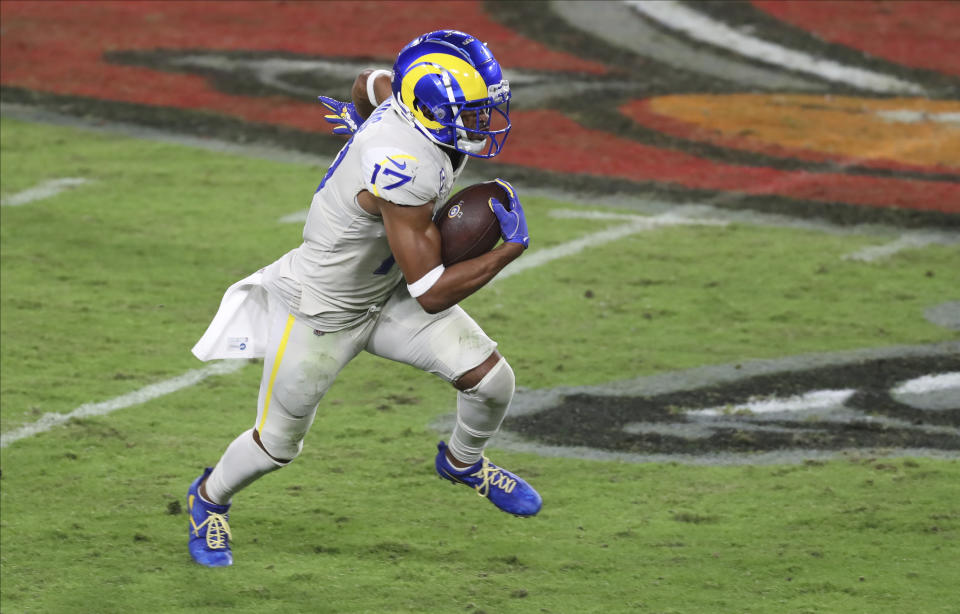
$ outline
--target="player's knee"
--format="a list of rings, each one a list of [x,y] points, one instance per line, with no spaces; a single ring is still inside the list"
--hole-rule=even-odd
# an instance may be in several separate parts
[[[506,407],[510,402],[514,394],[515,386],[515,376],[514,372],[505,358],[501,358],[489,370],[475,386],[462,392],[475,397],[482,401],[489,406],[501,406]]]
[[[504,359],[500,353],[494,350],[482,363],[466,372],[453,382],[454,387],[461,391],[465,391],[476,387],[487,374]]]
[[[264,451],[273,459],[278,462],[286,464],[295,459],[301,453],[303,446],[303,437],[292,433],[274,433],[268,427],[259,432],[259,444]]]
[[[302,361],[291,367],[289,372],[282,378],[278,378],[272,391],[273,396],[270,403],[271,411],[277,411],[294,421],[312,420],[313,415],[326,392],[332,384],[336,375],[336,370],[332,368],[327,360],[318,360],[314,361]]]

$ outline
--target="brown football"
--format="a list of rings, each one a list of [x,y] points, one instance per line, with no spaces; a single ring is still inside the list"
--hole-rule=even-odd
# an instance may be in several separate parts
[[[444,266],[450,266],[458,262],[479,256],[489,251],[497,244],[501,237],[498,219],[488,204],[490,198],[494,197],[506,205],[509,199],[507,192],[500,184],[490,181],[469,186],[453,195],[435,215],[434,220],[440,231],[442,239],[442,259]]]

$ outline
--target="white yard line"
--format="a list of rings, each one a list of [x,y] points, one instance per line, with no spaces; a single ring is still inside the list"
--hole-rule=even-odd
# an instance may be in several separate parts
[[[26,190],[14,194],[8,197],[4,197],[0,198],[0,206],[21,206],[36,201],[52,197],[68,189],[91,182],[84,178],[74,178],[68,177],[48,180]]]
[[[722,226],[728,223],[722,220],[703,218],[690,218],[671,213],[667,213],[654,216],[645,216],[626,214],[615,214],[587,211],[559,210],[551,213],[551,217],[622,221],[628,223],[618,226],[614,226],[556,246],[532,252],[516,260],[509,265],[494,278],[494,283],[543,264],[578,253],[587,248],[602,245],[635,234],[666,226],[685,225],[705,225]]]
[[[244,360],[228,360],[214,363],[201,369],[192,370],[174,378],[150,385],[135,391],[104,402],[83,404],[67,414],[48,412],[35,422],[21,427],[10,432],[0,435],[0,449],[14,442],[50,430],[54,427],[65,423],[74,418],[80,418],[105,415],[114,411],[141,404],[194,385],[211,376],[222,375],[238,371],[248,362]]]
[[[781,66],[787,69],[809,74],[831,81],[879,92],[924,95],[924,89],[916,84],[875,72],[845,65],[829,60],[786,48],[754,37],[732,28],[678,2],[663,0],[626,0],[627,4],[643,15],[669,28],[701,41],[765,63]]]
[[[278,219],[278,223],[285,224],[297,223],[302,224],[306,222],[309,211],[309,209],[304,209],[299,211],[289,214],[283,216]]]
[[[866,247],[855,252],[845,255],[842,259],[866,262],[872,262],[885,259],[905,250],[920,248],[935,244],[946,245],[954,245],[960,243],[960,239],[955,235],[932,232],[916,232],[906,232],[893,241],[880,245]]]
[[[897,110],[886,110],[876,111],[875,114],[888,122],[905,123],[913,124],[916,123],[941,123],[956,126],[960,126],[960,113],[954,112],[933,112],[919,111],[908,109],[901,109]]]

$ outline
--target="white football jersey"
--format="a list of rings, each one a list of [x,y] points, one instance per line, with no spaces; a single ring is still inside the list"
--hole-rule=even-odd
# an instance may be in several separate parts
[[[319,330],[331,332],[352,326],[362,321],[386,302],[394,288],[402,281],[402,274],[392,256],[381,217],[366,213],[357,202],[357,196],[363,189],[397,205],[420,206],[432,204],[435,211],[446,201],[465,164],[454,170],[448,154],[404,120],[391,106],[396,103],[390,98],[376,109],[339,153],[327,172],[313,198],[304,230],[302,244],[265,269],[264,286],[284,301],[296,315]]]

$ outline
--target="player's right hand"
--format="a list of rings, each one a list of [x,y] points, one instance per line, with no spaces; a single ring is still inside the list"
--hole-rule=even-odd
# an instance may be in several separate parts
[[[515,190],[507,181],[498,178],[494,181],[504,188],[509,196],[508,208],[496,198],[489,198],[489,205],[497,217],[501,228],[501,235],[504,241],[519,243],[525,248],[529,247],[530,239],[524,212]]]
[[[333,113],[323,117],[327,122],[335,126],[332,131],[335,134],[348,136],[354,134],[360,126],[365,120],[356,111],[353,102],[346,103],[324,96],[318,96],[318,101]]]

